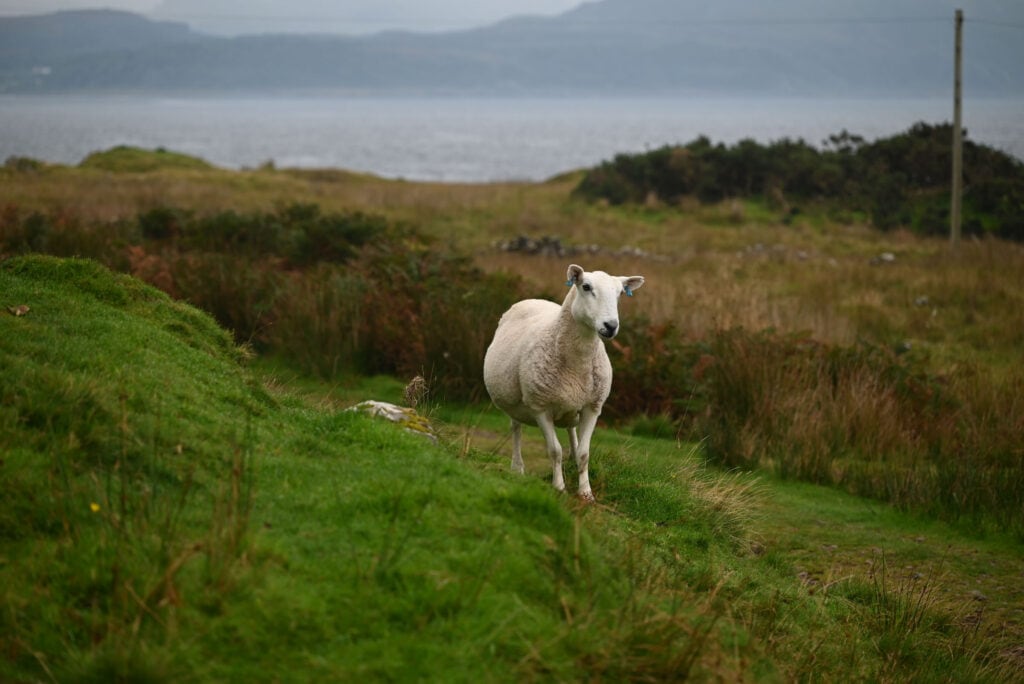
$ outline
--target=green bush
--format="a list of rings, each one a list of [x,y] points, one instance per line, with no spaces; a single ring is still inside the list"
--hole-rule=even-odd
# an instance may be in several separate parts
[[[395,374],[407,377],[421,373],[436,391],[451,398],[478,399],[484,396],[482,381],[483,357],[501,314],[524,294],[519,277],[485,274],[471,264],[469,259],[437,248],[435,243],[409,233],[403,239],[377,244],[363,251],[358,267],[364,278],[364,293],[358,322],[360,341],[357,366],[362,372]]]
[[[966,216],[981,224],[983,229],[1003,239],[1024,241],[1024,182],[1010,178],[991,178],[976,182],[967,187],[964,198]]]
[[[146,236],[155,239],[174,236],[180,237],[182,249],[215,252],[228,252],[253,258],[285,258],[293,267],[306,267],[321,262],[344,262],[354,257],[360,247],[384,235],[390,229],[384,218],[359,212],[323,214],[316,204],[290,204],[272,212],[242,214],[234,211],[228,211],[192,220],[182,220],[181,213],[166,209],[153,210],[139,217],[145,235],[149,224],[174,226],[174,230],[150,231]]]
[[[167,207],[158,207],[139,214],[137,218],[139,228],[143,237],[149,240],[166,240],[175,238],[181,235],[184,225],[189,218],[187,213]]]
[[[917,123],[905,133],[869,143],[845,131],[829,137],[820,151],[801,140],[782,139],[764,146],[746,138],[731,146],[713,144],[704,135],[683,146],[666,146],[640,154],[621,154],[587,172],[573,193],[590,201],[603,200],[615,205],[644,202],[652,197],[671,205],[690,195],[704,202],[717,202],[729,197],[766,197],[787,204],[810,201],[827,203],[844,211],[867,212],[875,226],[884,230],[905,225],[925,234],[946,233],[949,223],[949,188],[951,173],[951,126]],[[964,141],[965,233],[989,233],[1009,239],[1024,240],[1024,163],[998,150]]]
[[[7,158],[4,163],[5,168],[16,173],[35,173],[45,169],[45,163],[30,157],[12,155]]]

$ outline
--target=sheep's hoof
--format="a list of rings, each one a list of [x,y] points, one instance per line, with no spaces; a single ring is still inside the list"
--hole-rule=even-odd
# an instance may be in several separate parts
[[[589,504],[595,502],[595,498],[591,491],[587,491],[578,493],[578,498],[581,502]]]

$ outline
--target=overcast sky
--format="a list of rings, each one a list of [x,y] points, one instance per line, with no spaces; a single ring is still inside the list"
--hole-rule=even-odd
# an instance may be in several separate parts
[[[45,13],[63,9],[107,8],[129,10],[161,19],[171,19],[188,23],[198,30],[228,34],[269,32],[305,32],[366,33],[394,29],[417,31],[434,31],[467,28],[488,24],[510,16],[528,14],[558,14],[580,4],[584,0],[245,0],[69,0],[0,0],[0,15]]]

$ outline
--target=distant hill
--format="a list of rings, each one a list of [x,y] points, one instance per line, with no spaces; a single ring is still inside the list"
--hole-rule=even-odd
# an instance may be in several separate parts
[[[1024,4],[1013,0],[936,0],[927,4],[916,0],[838,0],[826,4],[805,0],[779,0],[771,4],[724,0],[712,4],[688,0],[605,0],[586,4],[556,17],[523,17],[472,30],[438,34],[391,32],[359,37],[324,35],[257,35],[225,38],[202,35],[179,23],[152,22],[133,14],[109,11],[63,12],[44,16],[0,19],[0,92],[54,92],[75,90],[364,91],[522,94],[591,93],[737,93],[913,96],[945,94],[952,88],[953,6],[965,8],[965,88],[969,94],[1024,96]]]
[[[107,10],[84,10],[32,16],[0,17],[0,63],[5,71],[23,66],[36,67],[59,65],[84,56],[108,53],[124,53],[168,44],[181,45],[200,38],[200,34],[193,33],[185,23],[151,21],[142,16],[126,12]]]
[[[267,33],[325,33],[361,35],[390,30],[410,30],[428,32],[464,30],[490,24],[509,15],[511,6],[520,14],[552,16],[578,6],[582,0],[518,0],[514,3],[471,0],[448,0],[444,2],[423,2],[419,0],[319,0],[252,0],[242,3],[236,0],[150,0],[149,5],[155,5],[147,14],[153,18],[188,21],[193,29],[213,35],[232,36]]]

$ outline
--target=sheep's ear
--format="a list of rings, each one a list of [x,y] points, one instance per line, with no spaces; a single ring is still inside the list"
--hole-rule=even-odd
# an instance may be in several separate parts
[[[567,286],[577,285],[581,283],[584,272],[583,268],[575,264],[573,264],[568,267],[567,274]]]
[[[629,277],[620,277],[623,287],[624,292],[629,296],[632,296],[633,292],[641,287],[645,282],[643,276],[633,276]]]

